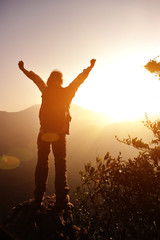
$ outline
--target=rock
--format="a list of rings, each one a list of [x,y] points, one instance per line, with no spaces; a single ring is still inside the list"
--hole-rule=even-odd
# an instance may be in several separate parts
[[[2,227],[4,230],[6,232],[16,240],[79,240],[84,239],[82,240],[88,239],[87,231],[78,227],[74,224],[72,213],[72,209],[69,207],[61,210],[56,208],[55,203],[55,197],[46,196],[44,199],[40,210],[36,210],[33,206],[33,199],[30,199],[24,202],[19,204],[11,209],[6,217],[2,221]]]

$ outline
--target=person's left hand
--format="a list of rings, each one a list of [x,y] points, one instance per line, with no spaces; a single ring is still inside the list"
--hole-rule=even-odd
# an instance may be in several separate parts
[[[90,61],[90,66],[93,68],[95,64],[96,60],[97,59],[93,59],[91,60]]]

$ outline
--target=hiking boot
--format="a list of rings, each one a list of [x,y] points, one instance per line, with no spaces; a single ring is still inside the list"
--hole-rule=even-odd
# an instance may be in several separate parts
[[[30,200],[29,204],[32,209],[36,211],[36,210],[40,210],[41,206],[42,206],[42,202],[38,201],[34,200],[36,199],[31,199],[33,200]]]
[[[56,208],[61,209],[73,209],[74,205],[70,202],[70,196],[67,194],[65,198],[66,199],[59,198],[61,199],[56,198],[56,203],[55,204]]]

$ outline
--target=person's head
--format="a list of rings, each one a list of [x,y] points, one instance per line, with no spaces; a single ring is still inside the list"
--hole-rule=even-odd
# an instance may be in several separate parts
[[[49,87],[50,87],[54,85],[55,86],[56,85],[57,86],[61,86],[63,83],[63,76],[61,72],[57,70],[55,70],[52,72],[51,73],[47,81],[48,88]]]

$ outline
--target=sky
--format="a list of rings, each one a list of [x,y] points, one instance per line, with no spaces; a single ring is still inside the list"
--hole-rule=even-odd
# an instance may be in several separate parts
[[[81,0],[23,0],[0,0],[0,50],[1,54],[0,65],[1,71],[0,86],[0,111],[19,111],[41,102],[41,94],[36,86],[19,69],[17,64],[19,60],[24,60],[26,70],[31,70],[38,74],[45,82],[53,69],[59,69],[63,74],[65,88],[84,68],[88,67],[92,58],[96,58],[96,64],[86,81],[79,89],[72,102],[85,108],[105,113],[114,121],[122,121],[129,120],[144,116],[146,112],[149,114],[155,114],[159,113],[160,100],[160,82],[158,78],[145,70],[143,66],[151,59],[160,54],[160,13],[159,15],[160,4],[159,0]]]

